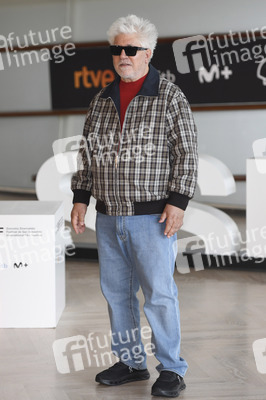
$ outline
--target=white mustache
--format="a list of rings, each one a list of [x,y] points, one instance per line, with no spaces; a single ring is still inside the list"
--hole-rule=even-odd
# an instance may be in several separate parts
[[[132,64],[128,62],[121,62],[117,65],[119,66],[123,65],[127,65],[131,66]]]

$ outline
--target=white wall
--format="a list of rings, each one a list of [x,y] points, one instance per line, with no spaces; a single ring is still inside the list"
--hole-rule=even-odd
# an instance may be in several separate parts
[[[106,39],[105,32],[113,21],[118,17],[130,13],[134,13],[150,19],[158,28],[160,37],[175,36],[215,32],[243,31],[266,26],[266,0],[163,0],[129,0],[102,0],[92,1],[84,0],[41,2],[27,1],[25,5],[21,0],[18,5],[14,0],[10,5],[8,2],[0,0],[0,34],[7,36],[13,30],[19,37],[30,30],[43,32],[52,28],[70,25],[73,32],[73,41],[97,41]],[[263,109],[252,111],[195,112],[195,117],[199,132],[199,151],[216,156],[226,163],[234,174],[245,174],[245,158],[252,156],[252,141],[266,136],[266,113]],[[48,62],[25,68],[14,67],[0,72],[0,111],[51,109]],[[41,135],[42,146],[40,150],[44,158],[50,156],[52,141],[59,136],[59,122],[54,123],[56,116],[45,118],[23,118],[23,124],[30,126],[29,136],[38,143]],[[14,144],[17,136],[24,135],[24,127],[21,131],[15,118],[6,120],[2,118],[0,122],[0,168],[3,168],[1,153],[9,151],[8,147],[2,148],[3,138],[14,137]],[[238,193],[223,201],[228,203],[245,205],[245,185],[238,183]],[[68,124],[70,120],[76,135],[82,124],[83,117],[65,118],[66,136],[71,134]],[[18,185],[12,171],[8,171],[4,178],[0,174],[0,186],[6,186]],[[34,187],[33,183],[28,181],[21,187]],[[39,167],[35,162],[35,174]],[[47,141],[43,141],[44,134]],[[220,203],[220,199],[213,199]]]
[[[74,2],[75,6],[75,11],[73,20],[75,28],[75,39],[80,40],[105,40],[105,31],[109,26],[117,17],[131,13],[135,13],[151,20],[157,27],[161,37],[185,35],[202,33],[217,32],[225,32],[231,30],[244,30],[266,25],[265,17],[266,7],[266,2],[263,0],[191,0],[136,0],[132,1],[114,0],[100,0],[94,1],[78,0]]]

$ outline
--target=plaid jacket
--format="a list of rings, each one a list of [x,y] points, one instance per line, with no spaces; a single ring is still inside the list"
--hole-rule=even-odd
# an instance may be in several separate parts
[[[122,132],[120,124],[119,78],[98,93],[91,102],[87,114],[83,134],[84,140],[81,144],[78,159],[78,172],[72,176],[71,188],[74,193],[73,203],[79,202],[89,204],[91,194],[97,199],[96,209],[109,215],[128,215],[161,213],[166,203],[185,209],[195,190],[197,175],[197,131],[188,101],[180,89],[175,85],[164,78],[160,78],[158,71],[150,65],[149,72],[140,91],[128,106],[125,117]]]

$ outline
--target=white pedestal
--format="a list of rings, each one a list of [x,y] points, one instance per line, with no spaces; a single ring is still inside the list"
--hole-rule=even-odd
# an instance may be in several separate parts
[[[266,158],[247,159],[247,183],[246,187],[247,193],[247,208],[246,223],[247,233],[246,231],[247,239],[247,251],[250,256],[257,258],[266,257],[266,214],[265,210],[266,198]]]
[[[64,211],[62,202],[46,201],[0,201],[0,328],[56,327],[65,306],[65,253],[63,233],[64,229]]]

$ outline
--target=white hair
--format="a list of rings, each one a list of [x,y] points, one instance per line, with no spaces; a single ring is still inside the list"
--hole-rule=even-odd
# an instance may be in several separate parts
[[[149,20],[138,17],[135,15],[129,15],[126,17],[120,17],[112,24],[107,32],[108,41],[112,45],[114,44],[115,38],[118,35],[122,33],[125,34],[130,34],[137,33],[138,35],[141,46],[151,49],[152,55],[156,46],[158,35],[157,29],[154,24],[152,24]]]

